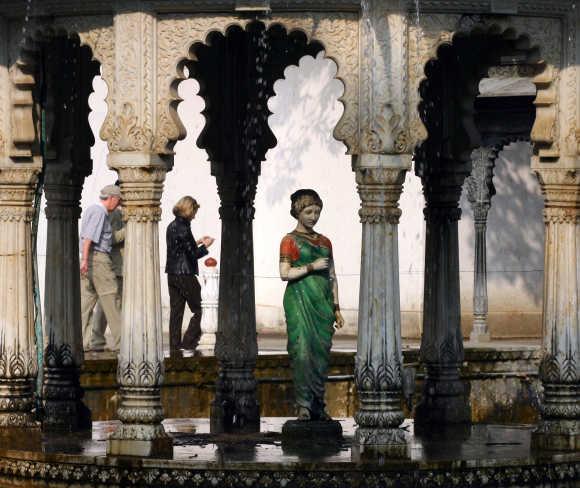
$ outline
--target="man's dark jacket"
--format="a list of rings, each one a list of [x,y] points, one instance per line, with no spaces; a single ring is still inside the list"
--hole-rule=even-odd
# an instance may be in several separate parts
[[[166,234],[167,252],[167,258],[165,272],[169,274],[180,275],[198,275],[199,273],[197,260],[209,253],[204,245],[198,246],[191,232],[190,221],[181,217],[177,217],[168,225]]]

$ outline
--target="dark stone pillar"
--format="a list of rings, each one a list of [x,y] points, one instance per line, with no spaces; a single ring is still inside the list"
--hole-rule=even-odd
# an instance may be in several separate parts
[[[46,342],[44,358],[43,399],[43,429],[53,429],[76,430],[80,428],[90,428],[91,423],[90,412],[81,401],[83,394],[79,381],[80,372],[83,356],[81,324],[78,219],[80,215],[80,199],[82,187],[72,173],[70,164],[51,164],[46,168],[45,185],[47,204],[46,212],[47,222],[47,239],[45,289],[45,328]]]
[[[460,380],[460,369],[464,356],[460,323],[460,292],[459,269],[458,223],[462,211],[457,207],[462,188],[459,184],[452,186],[430,186],[425,189],[426,207],[424,211],[426,222],[426,238],[423,328],[421,347],[421,358],[426,370],[426,374],[422,398],[416,410],[416,423],[421,424],[439,425],[465,423],[470,422],[470,409],[468,401],[466,385]]]
[[[253,234],[252,223],[254,216],[254,200],[258,176],[228,175],[217,175],[218,190],[221,200],[220,215],[222,222],[220,283],[219,290],[218,326],[215,351],[219,366],[219,373],[216,385],[216,394],[211,409],[211,432],[258,432],[260,424],[259,406],[256,396],[257,385],[254,375],[257,353],[253,252]]]

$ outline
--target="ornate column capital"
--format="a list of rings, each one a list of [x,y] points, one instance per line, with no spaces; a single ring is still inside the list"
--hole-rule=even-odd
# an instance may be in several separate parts
[[[67,221],[79,219],[81,214],[80,203],[82,188],[82,182],[84,175],[78,174],[73,170],[73,165],[68,163],[61,164],[49,163],[46,168],[44,178],[44,188],[47,204],[45,212],[47,220],[63,220]]]
[[[357,189],[361,200],[361,207],[359,214],[362,223],[376,224],[381,223],[387,223],[398,224],[402,212],[398,207],[398,202],[402,191],[406,173],[410,167],[410,158],[402,156],[394,156],[365,154],[353,157],[353,169],[356,174]]]
[[[0,206],[16,206],[29,205],[33,202],[35,186],[37,182],[40,171],[39,167],[31,165],[26,165],[18,166],[14,165],[6,167],[0,167]]]
[[[158,222],[161,218],[161,210],[160,205],[166,173],[169,169],[166,163],[155,154],[141,153],[117,153],[109,154],[109,166],[118,172],[121,187],[124,219],[128,221],[146,222],[151,221]]]

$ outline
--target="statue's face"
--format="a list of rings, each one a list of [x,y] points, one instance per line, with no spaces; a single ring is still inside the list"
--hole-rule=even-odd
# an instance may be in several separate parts
[[[321,207],[317,205],[311,205],[304,208],[299,214],[298,219],[303,226],[308,229],[312,229],[315,226],[319,219],[321,211]]]

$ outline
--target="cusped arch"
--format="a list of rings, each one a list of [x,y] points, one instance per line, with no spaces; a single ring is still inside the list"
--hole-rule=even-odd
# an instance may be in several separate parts
[[[40,143],[39,124],[34,106],[41,95],[38,76],[42,67],[46,79],[43,83],[48,84],[51,77],[46,75],[52,69],[52,81],[57,81],[56,71],[56,66],[41,67],[40,62],[43,48],[47,43],[56,42],[60,39],[69,42],[68,49],[78,48],[78,53],[83,59],[77,59],[68,52],[54,62],[61,62],[74,65],[78,72],[76,76],[85,77],[88,81],[87,86],[81,86],[81,92],[74,92],[74,97],[80,101],[75,128],[85,120],[87,131],[74,130],[71,135],[73,139],[70,160],[85,166],[90,159],[90,146],[95,142],[88,121],[89,106],[88,100],[92,87],[91,79],[99,73],[100,62],[93,49],[94,44],[87,41],[77,32],[55,24],[46,24],[24,38],[23,42],[13,50],[11,57],[13,61],[10,70],[11,88],[13,92],[11,96],[11,147],[8,155],[15,160],[31,160],[40,155]],[[47,111],[48,120],[44,123],[49,127],[55,112],[63,107],[52,107],[51,97],[47,97]],[[45,142],[45,156],[51,158],[51,140]],[[46,86],[47,92],[59,93],[60,89],[55,84],[54,87]],[[82,138],[88,134],[88,138]]]
[[[210,37],[217,34],[225,36],[230,28],[247,29],[252,20],[230,16],[210,17],[184,17],[177,19],[160,19],[158,23],[158,85],[160,92],[158,107],[158,120],[155,150],[161,154],[172,155],[175,143],[185,137],[185,130],[177,114],[177,106],[181,100],[177,92],[177,86],[186,78],[183,67],[195,60],[194,46],[208,45]],[[339,13],[325,16],[314,14],[309,17],[292,16],[276,17],[260,20],[267,30],[282,29],[286,36],[300,35],[305,37],[307,44],[320,46],[325,52],[325,57],[331,59],[337,66],[336,78],[344,84],[344,91],[339,100],[344,108],[343,115],[336,125],[333,134],[336,139],[345,143],[350,154],[356,152],[358,145],[358,58],[351,53],[358,53],[358,17],[354,14]]]
[[[541,43],[532,44],[528,33],[520,34],[514,26],[478,23],[466,30],[458,29],[449,40],[437,44],[435,55],[425,63],[424,76],[419,85],[420,101],[418,111],[427,135],[418,141],[415,151],[417,164],[416,171],[419,176],[426,176],[430,171],[428,161],[441,157],[469,163],[471,151],[481,143],[474,119],[474,102],[477,95],[479,82],[486,76],[490,68],[499,64],[497,55],[510,56],[519,63],[532,67],[530,74],[537,90],[535,102],[536,118],[531,133],[531,139],[537,154],[547,153],[555,143],[556,98],[545,94],[553,94],[555,82],[554,67],[540,56]],[[459,79],[454,92],[446,95],[441,84],[441,70],[453,68]],[[480,43],[478,52],[469,52],[470,60],[461,59],[459,55],[461,44]],[[449,105],[453,105],[454,113],[444,113]]]

